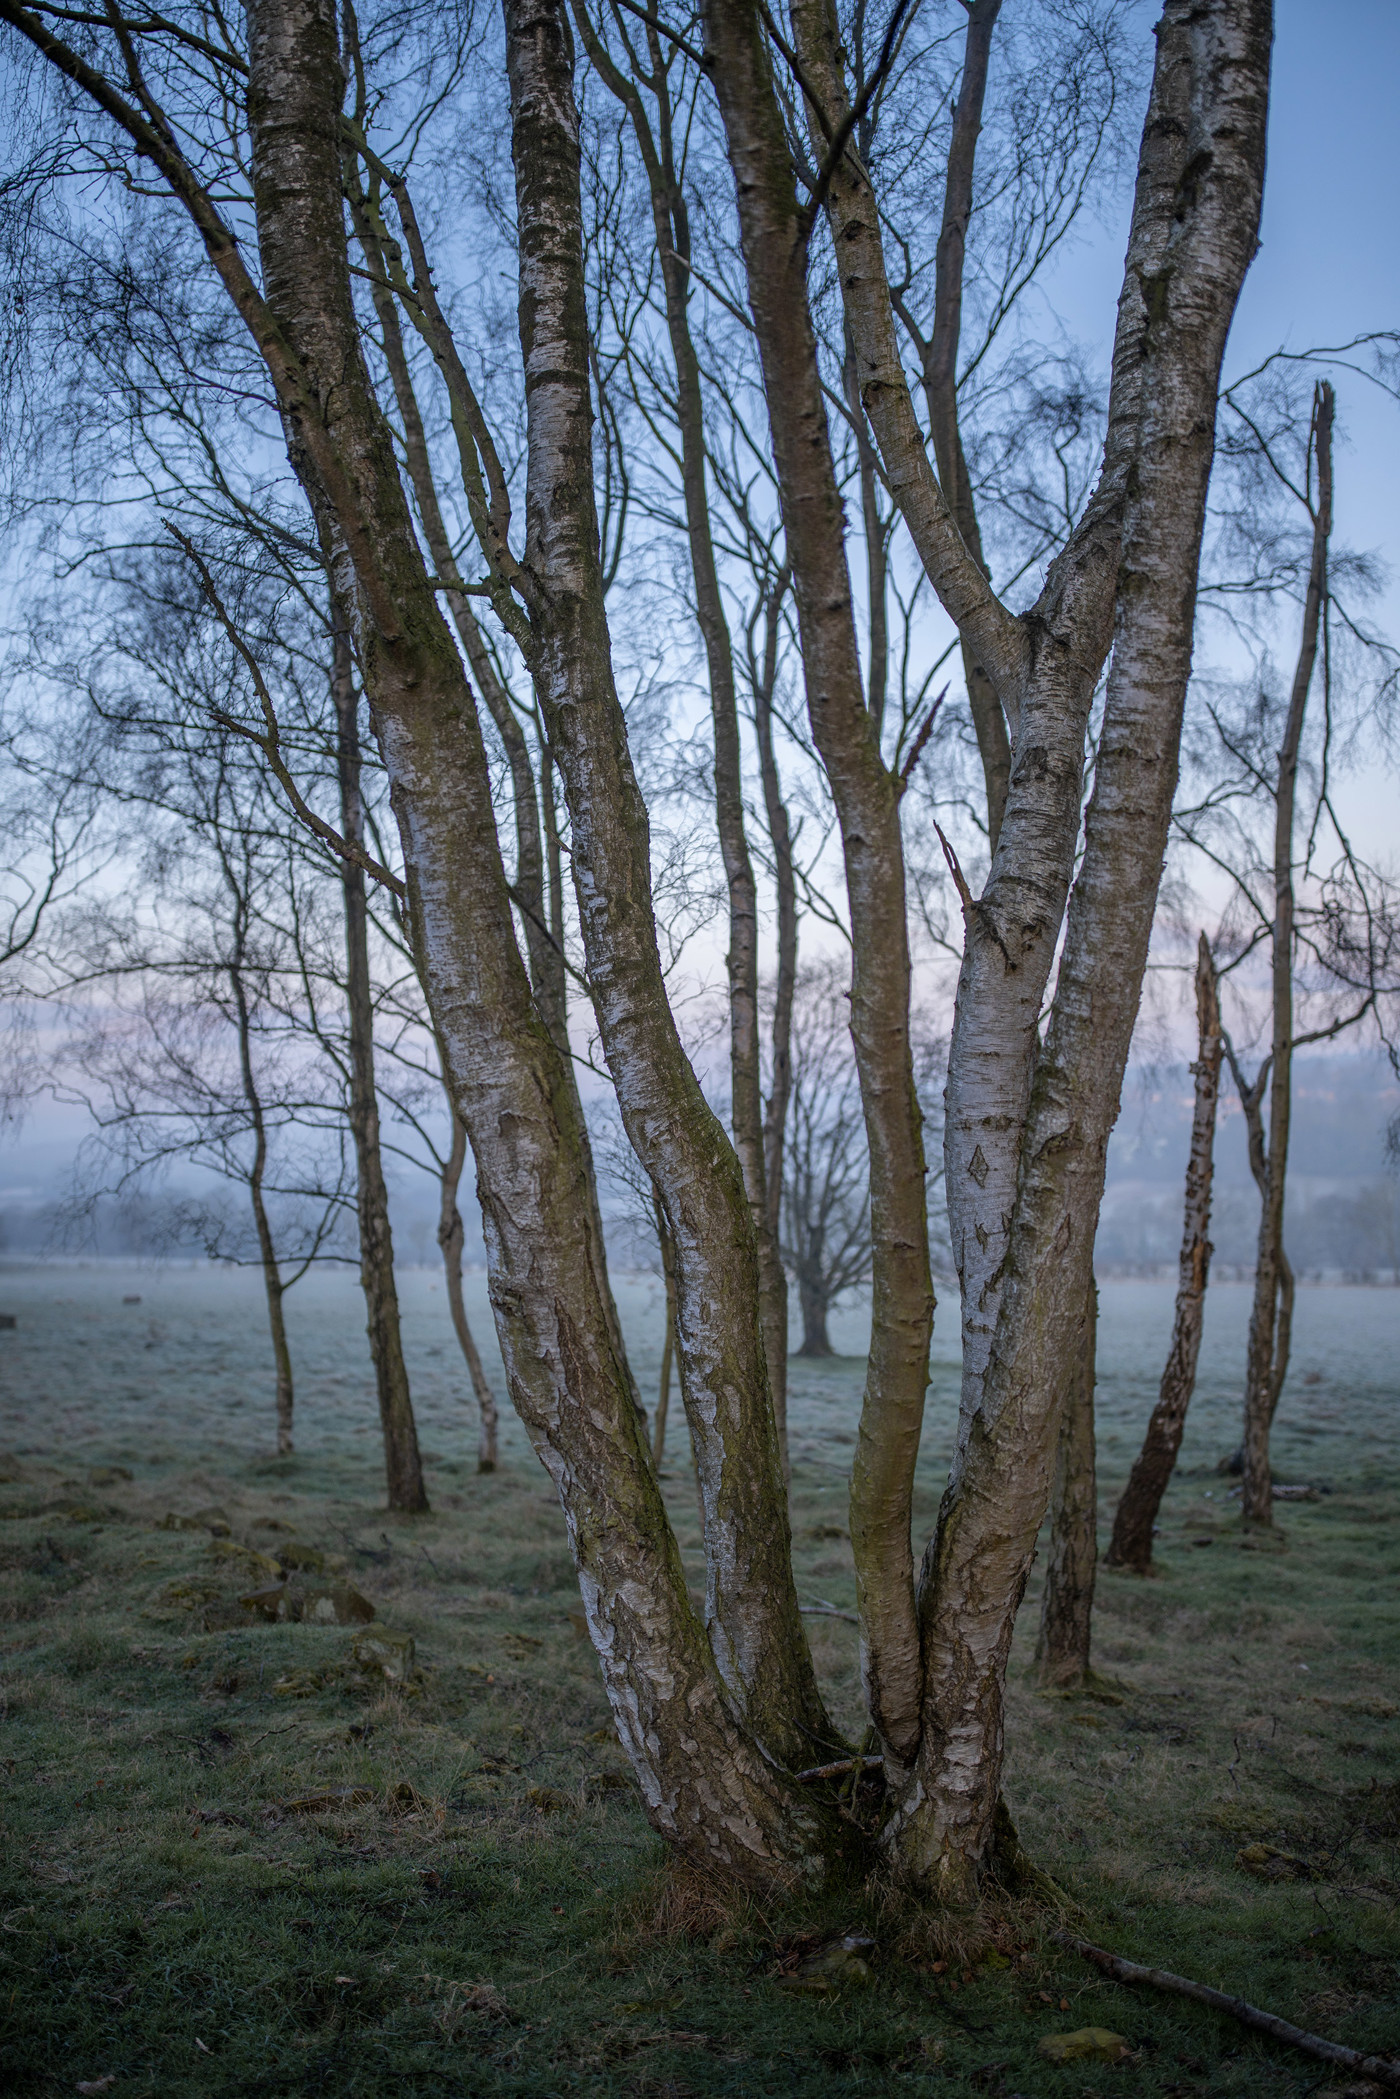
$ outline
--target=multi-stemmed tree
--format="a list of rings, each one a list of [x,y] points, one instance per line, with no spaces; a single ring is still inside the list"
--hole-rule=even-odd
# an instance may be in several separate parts
[[[651,903],[647,819],[618,698],[594,482],[594,389],[571,26],[559,0],[505,0],[500,62],[510,89],[524,405],[524,506],[438,302],[405,183],[366,133],[376,101],[345,96],[361,43],[322,0],[253,0],[240,49],[200,24],[114,17],[58,35],[49,19],[5,0],[0,15],[68,84],[69,112],[104,155],[135,156],[188,222],[262,360],[307,502],[335,520],[361,670],[399,827],[409,920],[457,1105],[476,1156],[497,1325],[515,1403],[557,1485],[614,1714],[655,1825],[702,1862],[757,1877],[818,1875],[853,1841],[833,1802],[796,1775],[832,1738],[805,1644],[789,1560],[781,1451],[766,1357],[752,1183],[702,1093],[669,1007]],[[867,1692],[883,1759],[886,1848],[909,1878],[953,1900],[971,1892],[995,1848],[1006,1650],[1046,1500],[1055,1431],[1087,1311],[1094,1225],[1156,896],[1175,781],[1220,356],[1259,220],[1271,27],[1265,0],[1168,0],[1144,125],[1100,476],[1031,606],[1016,612],[991,587],[930,456],[901,360],[875,185],[854,141],[864,94],[847,80],[838,21],[817,0],[792,8],[791,38],[748,0],[711,0],[700,53],[723,128],[791,576],[811,732],[840,821],[853,958],[852,1025],[871,1160],[873,1334],[852,1508]],[[1007,742],[1007,791],[990,872],[977,897],[949,846],[967,930],[948,1078],[947,1189],[964,1313],[964,1408],[954,1475],[917,1585],[908,1529],[932,1315],[921,1124],[913,1073],[901,801],[908,774],[886,760],[862,675],[808,264],[829,236],[857,392],[886,486],[928,576],[995,699]],[[702,1489],[707,1570],[704,1621],[691,1606],[609,1297],[579,1098],[558,1031],[522,956],[475,696],[438,598],[484,603],[521,661],[565,797],[586,989],[627,1134],[656,1191],[675,1250],[677,1358]],[[450,573],[413,527],[410,407],[356,298],[346,219],[373,176],[381,188],[356,265],[424,331],[456,428],[473,554]],[[1092,798],[1080,825],[1088,714],[1112,644]],[[218,130],[230,108],[247,127],[235,153]],[[1055,954],[1060,974],[1043,1032],[1042,1007]]]

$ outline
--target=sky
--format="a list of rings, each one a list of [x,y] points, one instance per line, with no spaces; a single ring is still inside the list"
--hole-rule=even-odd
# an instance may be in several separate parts
[[[1341,343],[1368,330],[1400,327],[1400,113],[1400,0],[1279,0],[1271,100],[1268,165],[1260,249],[1248,274],[1227,351],[1226,378],[1251,368],[1273,349]],[[1393,573],[1400,570],[1400,405],[1344,373],[1337,382],[1343,441],[1337,457],[1336,531],[1352,545],[1381,552]],[[1121,277],[1131,195],[1124,185],[1120,219],[1067,256],[1056,276],[1055,295],[1072,326],[1097,341],[1110,329]],[[1387,624],[1400,630],[1400,589],[1392,581]]]
[[[1396,93],[1400,72],[1400,0],[1279,0],[1262,244],[1247,279],[1227,354],[1227,375],[1248,369],[1273,348],[1343,342],[1361,331],[1400,326],[1400,138]],[[1337,458],[1337,534],[1353,546],[1380,554],[1392,582],[1374,616],[1400,638],[1400,405],[1344,374],[1338,384],[1342,441]],[[1120,215],[1064,253],[1055,273],[1053,297],[1072,331],[1093,342],[1108,339],[1120,284],[1132,185],[1123,184]],[[18,1142],[0,1143],[0,1197],[51,1184],[71,1156],[77,1134],[71,1115],[40,1108]],[[1378,769],[1348,790],[1346,808],[1364,851],[1395,864],[1397,772]],[[1143,8],[1144,34],[1156,11]]]

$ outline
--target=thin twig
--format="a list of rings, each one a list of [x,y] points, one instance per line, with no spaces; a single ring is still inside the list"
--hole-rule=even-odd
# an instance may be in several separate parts
[[[1324,2062],[1338,2066],[1400,2092],[1400,2065],[1323,2039],[1243,2000],[1166,1971],[1142,1966],[1062,1931],[1055,1934],[1058,1942],[1091,1961],[1120,1982],[1146,1985],[1201,2002]]]
[[[799,1782],[812,1782],[832,1779],[854,1773],[858,1773],[868,1768],[883,1768],[883,1756],[856,1756],[800,1771],[796,1775]]]
[[[943,853],[956,887],[965,917],[970,915],[975,909],[975,901],[961,869],[956,853],[948,837],[935,819],[934,825]]]

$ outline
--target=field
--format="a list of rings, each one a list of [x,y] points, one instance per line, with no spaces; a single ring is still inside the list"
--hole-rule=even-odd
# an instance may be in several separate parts
[[[1108,1985],[1053,1938],[1062,1923],[1123,1954],[1218,1985],[1355,2048],[1400,2049],[1400,1609],[1400,1473],[1395,1448],[1400,1292],[1304,1290],[1277,1448],[1279,1477],[1330,1491],[1286,1507],[1274,1546],[1246,1544],[1216,1461],[1235,1441],[1247,1292],[1218,1288],[1208,1312],[1202,1379],[1151,1582],[1100,1576],[1096,1665],[1112,1683],[1099,1698],[1044,1700],[1024,1680],[1038,1602],[1027,1600],[1013,1669],[1008,1790],[1024,1842],[1074,1908],[996,1902],[980,1922],[944,1930],[867,1891],[793,1911],[716,1900],[670,1872],[633,1799],[588,1648],[571,1625],[572,1584],[559,1514],[513,1420],[499,1473],[481,1478],[441,1289],[427,1270],[404,1274],[405,1324],[434,1514],[411,1524],[384,1516],[373,1402],[353,1278],[314,1276],[290,1300],[299,1383],[297,1457],[270,1458],[270,1380],[254,1279],[205,1269],[0,1268],[0,1444],[3,1861],[0,1865],[0,2084],[7,2093],[433,2095],[932,2095],[1295,2094],[1346,2091],[1348,2078],[1182,2001]],[[844,1490],[864,1365],[793,1363],[794,1533],[803,1601],[850,1610]],[[1105,1526],[1153,1396],[1171,1313],[1167,1287],[1123,1283],[1103,1287],[1099,1425]],[[232,1601],[277,1553],[373,1602],[375,1626],[415,1641],[416,1674],[392,1681],[349,1625],[247,1622]],[[956,1352],[950,1306],[941,1317],[917,1509],[926,1530],[936,1509],[954,1419]],[[801,1957],[845,1930],[873,1938],[873,1979],[821,1991],[790,1986]],[[812,1643],[834,1712],[858,1728],[853,1625],[813,1614]],[[1047,2062],[1037,2040],[1087,2025],[1112,2029],[1132,2047],[1122,2064]],[[641,1280],[619,1293],[644,1391],[656,1376],[656,1286]],[[682,1431],[666,1465],[673,1517],[698,1571],[694,1493]],[[481,1278],[472,1278],[472,1315],[489,1338]],[[854,1314],[837,1345],[861,1345]]]

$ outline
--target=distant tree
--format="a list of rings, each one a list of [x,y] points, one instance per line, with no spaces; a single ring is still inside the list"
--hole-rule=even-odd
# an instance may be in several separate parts
[[[1334,388],[1323,378],[1303,402],[1292,360],[1274,359],[1222,394],[1223,499],[1213,597],[1260,608],[1248,633],[1258,652],[1253,676],[1207,687],[1204,735],[1214,743],[1205,797],[1177,813],[1178,828],[1232,886],[1225,922],[1214,943],[1221,986],[1232,995],[1235,1017],[1222,1030],[1225,1054],[1243,1110],[1260,1211],[1244,1402],[1243,1515],[1249,1525],[1273,1522],[1269,1440],[1289,1364],[1296,1282],[1284,1232],[1295,1053],[1369,1021],[1386,1030],[1400,963],[1400,925],[1392,883],[1358,854],[1339,818],[1332,788],[1343,713],[1356,734],[1395,684],[1395,653],[1365,629],[1347,601],[1374,580],[1365,561],[1332,551]],[[1273,668],[1269,619],[1291,600],[1299,605],[1302,626],[1285,695]],[[1269,1046],[1251,1077],[1236,1037],[1257,1027]],[[1268,962],[1267,1018],[1262,1025],[1250,965],[1257,952]],[[1339,653],[1351,672],[1345,703],[1333,684]]]
[[[287,1024],[284,977],[295,971],[295,954],[277,920],[273,900],[297,871],[274,827],[261,783],[240,746],[216,732],[181,750],[166,749],[159,794],[160,824],[147,803],[145,842],[132,850],[140,910],[93,905],[69,945],[71,1031],[59,1058],[59,1092],[85,1103],[96,1127],[79,1160],[80,1207],[107,1193],[125,1195],[192,1167],[243,1190],[248,1212],[178,1185],[167,1225],[173,1239],[197,1242],[212,1259],[256,1264],[262,1273],[275,1371],[276,1446],[281,1455],[294,1448],[294,1377],[284,1311],[285,1294],[320,1257],[344,1257],[343,1231],[349,1187],[337,1102],[303,1032]]]
[[[842,1295],[867,1281],[870,1274],[869,1167],[859,1083],[850,1043],[848,967],[839,961],[812,964],[798,973],[792,1015],[791,1070],[784,1197],[783,1253],[797,1287],[802,1333],[797,1353],[807,1358],[833,1355],[828,1326],[830,1311]]]
[[[1214,1168],[1214,1144],[1223,1046],[1216,975],[1209,945],[1203,933],[1199,938],[1196,977],[1198,1055],[1193,1067],[1194,1109],[1186,1178],[1185,1210],[1172,1338],[1158,1396],[1143,1444],[1118,1507],[1105,1563],[1145,1575],[1151,1563],[1153,1532],[1161,1502],[1173,1472],[1195,1383],[1212,1249],[1209,1236]]]

